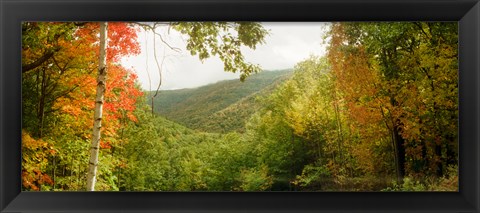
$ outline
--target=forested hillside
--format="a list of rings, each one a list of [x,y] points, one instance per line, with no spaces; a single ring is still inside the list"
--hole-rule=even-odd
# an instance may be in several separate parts
[[[88,167],[97,166],[95,190],[102,191],[458,191],[458,27],[456,22],[336,23],[329,25],[326,54],[322,56],[312,56],[298,62],[292,70],[256,72],[258,67],[243,61],[239,45],[254,47],[266,33],[259,23],[169,23],[173,28],[190,36],[187,49],[204,60],[212,52],[225,60],[225,71],[241,72],[241,79],[221,82],[193,89],[161,91],[153,106],[149,105],[151,92],[142,91],[134,71],[124,68],[118,60],[122,57],[139,54],[138,26],[120,22],[108,23],[106,69],[99,68],[99,23],[50,23],[24,22],[22,29],[22,189],[29,191],[86,191],[90,172]],[[98,148],[92,139],[93,124],[100,122],[101,134]],[[91,150],[98,151],[98,162],[91,162]],[[103,97],[98,95],[99,86],[105,86]],[[106,74],[107,78],[97,78],[97,74]],[[103,117],[98,117],[99,104]]]
[[[155,112],[171,120],[179,123],[193,129],[208,132],[226,133],[232,131],[245,132],[245,122],[258,108],[257,98],[263,95],[267,95],[279,84],[291,76],[292,70],[279,70],[277,71],[263,71],[252,75],[243,82],[236,80],[226,80],[212,84],[195,88],[175,90],[161,90],[159,94],[155,97],[153,103]],[[155,91],[151,91],[149,96],[155,95]]]

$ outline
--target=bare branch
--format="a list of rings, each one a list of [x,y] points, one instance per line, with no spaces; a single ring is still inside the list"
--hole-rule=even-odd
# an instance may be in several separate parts
[[[155,40],[156,42],[155,36],[153,40],[154,44],[154,57],[157,67],[159,74],[159,83],[155,93],[153,97],[152,98],[156,97],[161,86],[162,82],[162,69],[165,58],[165,57],[162,58],[162,62],[163,63],[159,64],[156,52],[155,43],[156,43]]]
[[[162,43],[166,45],[167,47],[176,52],[181,52],[181,50],[180,48],[171,46],[169,43],[164,40],[162,35],[156,32],[157,27],[160,26],[170,26],[171,24],[167,22],[154,22],[153,25],[149,25],[148,23],[135,22],[134,24],[135,24],[141,27],[146,31],[148,30],[152,32],[155,35],[159,36]]]

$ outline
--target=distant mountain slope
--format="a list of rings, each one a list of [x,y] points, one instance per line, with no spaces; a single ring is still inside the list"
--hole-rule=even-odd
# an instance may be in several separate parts
[[[190,128],[202,131],[223,133],[231,131],[243,131],[245,122],[256,109],[256,95],[267,93],[280,82],[290,76],[293,70],[272,71],[264,71],[249,77],[243,82],[236,80],[227,80],[204,86],[190,89],[170,90],[161,91],[154,101],[154,111],[159,114],[171,120],[184,125]]]

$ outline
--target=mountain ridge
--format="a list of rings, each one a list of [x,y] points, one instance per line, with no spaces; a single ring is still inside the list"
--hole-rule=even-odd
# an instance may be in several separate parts
[[[194,88],[186,88],[175,90],[161,90],[157,96],[153,101],[153,106],[154,112],[168,119],[179,123],[189,128],[205,132],[224,133],[232,131],[243,132],[245,122],[256,109],[256,96],[269,94],[275,86],[287,79],[293,73],[292,69],[283,69],[285,70],[265,71],[252,75],[242,82],[237,79],[231,80],[224,80],[214,83]],[[150,91],[147,97],[150,98],[155,91]]]

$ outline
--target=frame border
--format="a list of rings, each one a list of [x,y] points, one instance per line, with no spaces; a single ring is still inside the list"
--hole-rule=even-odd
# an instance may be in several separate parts
[[[344,0],[198,0],[68,0],[0,0],[0,129],[0,212],[158,212],[480,212],[480,165],[479,161],[480,115],[480,0]],[[460,161],[459,192],[280,192],[75,192],[21,192],[21,145],[21,56],[21,21],[74,21],[151,21],[158,20],[181,21],[346,21],[459,21],[459,123]]]

